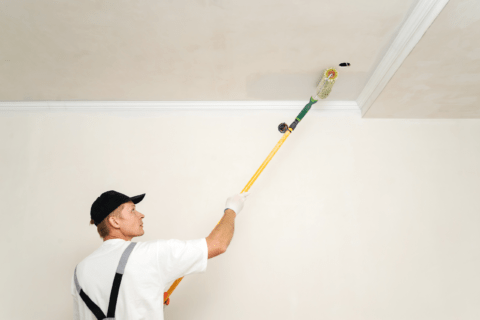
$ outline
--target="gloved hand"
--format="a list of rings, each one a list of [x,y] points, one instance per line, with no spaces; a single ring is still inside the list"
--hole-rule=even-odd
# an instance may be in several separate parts
[[[243,208],[246,197],[251,193],[249,192],[243,192],[245,193],[236,194],[228,198],[226,202],[226,208],[224,212],[228,209],[234,210],[233,211],[238,215],[239,213]]]

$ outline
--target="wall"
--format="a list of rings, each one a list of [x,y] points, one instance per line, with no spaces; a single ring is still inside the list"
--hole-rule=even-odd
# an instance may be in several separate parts
[[[480,315],[480,196],[480,120],[401,120],[361,119],[359,113],[312,111],[295,130],[254,185],[244,209],[237,217],[234,236],[227,253],[208,261],[207,272],[186,277],[175,291],[165,312],[168,319],[478,319]],[[226,198],[242,189],[280,138],[277,126],[280,122],[291,122],[299,111],[70,111],[44,111],[34,112],[0,112],[0,182],[3,254],[0,269],[0,317],[4,319],[67,319],[72,317],[70,282],[75,266],[102,243],[94,227],[89,225],[90,205],[102,192],[113,189],[129,195],[147,194],[137,207],[144,215],[145,235],[133,241],[176,238],[185,240],[206,237],[221,218]]]

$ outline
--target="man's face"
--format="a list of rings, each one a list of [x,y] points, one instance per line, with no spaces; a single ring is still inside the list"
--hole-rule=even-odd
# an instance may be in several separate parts
[[[144,235],[143,223],[142,219],[145,217],[143,214],[137,211],[134,202],[128,202],[127,204],[126,202],[122,211],[122,220],[121,224],[120,229],[123,234],[128,237],[135,237]]]

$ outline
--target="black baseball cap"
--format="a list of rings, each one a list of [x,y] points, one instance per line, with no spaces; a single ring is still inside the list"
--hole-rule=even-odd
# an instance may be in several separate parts
[[[146,193],[132,197],[129,197],[123,194],[113,190],[111,190],[101,194],[101,196],[96,199],[91,208],[91,219],[93,219],[96,226],[102,222],[108,215],[121,205],[131,201],[136,204],[143,200]]]

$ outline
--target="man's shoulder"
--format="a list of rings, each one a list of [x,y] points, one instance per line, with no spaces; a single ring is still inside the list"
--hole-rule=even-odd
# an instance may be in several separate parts
[[[160,239],[153,239],[155,240],[141,241],[131,241],[136,243],[136,246],[134,247],[140,247],[144,246],[146,247],[153,246],[157,246],[157,245],[162,243],[168,240]]]
[[[160,239],[154,239],[156,240],[140,241],[131,241],[136,243],[134,250],[134,252],[137,251],[145,251],[156,250],[163,245],[166,240]]]
[[[161,251],[170,249],[173,250],[182,250],[189,247],[201,247],[206,243],[205,238],[187,240],[183,240],[177,239],[171,238],[173,239],[158,239],[146,241],[136,241],[137,245],[136,246],[138,251],[142,250],[146,250],[154,248]]]

